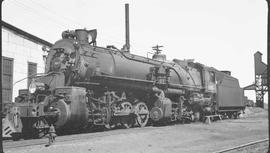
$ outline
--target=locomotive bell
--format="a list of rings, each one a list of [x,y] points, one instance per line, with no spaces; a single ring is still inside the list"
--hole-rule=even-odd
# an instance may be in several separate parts
[[[153,56],[152,55],[152,59],[160,61],[164,61],[162,62],[166,61],[166,55],[165,54],[161,54],[161,50],[162,51],[160,48],[164,46],[155,45],[157,46],[153,46],[152,48],[155,52]]]
[[[152,57],[152,59],[160,61],[166,61],[166,55],[164,54],[154,54]]]

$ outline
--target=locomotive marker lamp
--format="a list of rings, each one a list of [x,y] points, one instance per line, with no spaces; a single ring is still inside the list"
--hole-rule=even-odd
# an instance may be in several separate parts
[[[50,52],[50,48],[49,48],[46,46],[42,46],[42,51],[49,53]]]
[[[42,55],[44,63],[45,65],[46,63],[46,58],[47,58],[49,51],[50,53],[50,48],[49,48],[46,46],[42,46],[43,55]]]

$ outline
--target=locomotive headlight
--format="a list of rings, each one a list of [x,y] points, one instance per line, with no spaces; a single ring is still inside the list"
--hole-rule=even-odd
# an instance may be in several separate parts
[[[29,86],[29,92],[32,94],[36,91],[37,87],[35,82],[33,80]]]
[[[32,94],[36,92],[36,90],[45,90],[45,84],[43,83],[32,81],[30,85],[29,86],[29,92]]]

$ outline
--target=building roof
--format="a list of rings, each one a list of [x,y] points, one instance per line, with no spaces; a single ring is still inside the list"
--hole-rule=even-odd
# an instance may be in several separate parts
[[[16,27],[4,21],[1,21],[1,26],[2,26],[17,33],[26,37],[31,40],[47,46],[50,47],[53,45],[51,43],[40,38],[27,32]]]
[[[255,90],[256,88],[256,84],[252,84],[250,85],[249,85],[243,88],[245,90]]]
[[[263,54],[259,51],[258,51],[254,54],[258,54],[262,55]]]

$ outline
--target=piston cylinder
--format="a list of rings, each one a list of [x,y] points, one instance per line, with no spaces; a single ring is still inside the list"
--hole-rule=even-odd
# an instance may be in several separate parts
[[[85,88],[77,87],[73,87],[68,86],[64,87],[56,88],[55,93],[56,96],[61,96],[64,98],[61,98],[49,106],[51,107],[59,112],[57,119],[56,123],[55,121],[56,128],[59,128],[67,130],[76,130],[76,129],[84,127],[87,123],[88,115],[88,110],[86,104],[86,99],[85,94],[86,96]]]

